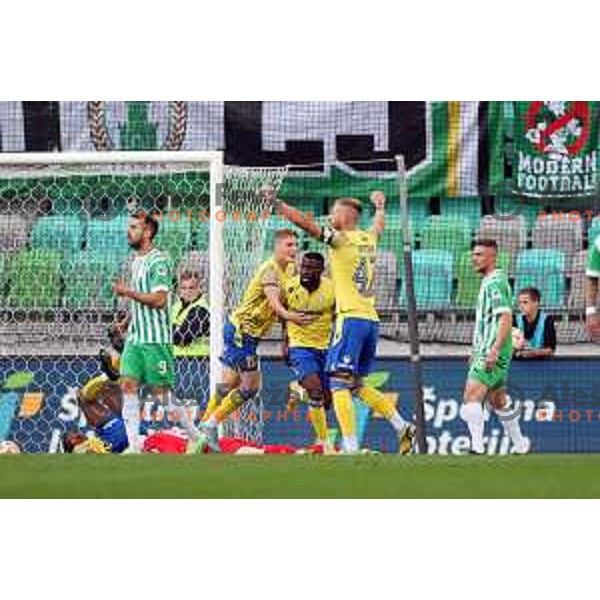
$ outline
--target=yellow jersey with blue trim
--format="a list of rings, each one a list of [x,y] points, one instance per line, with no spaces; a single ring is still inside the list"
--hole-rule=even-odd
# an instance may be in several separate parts
[[[374,229],[368,230],[354,230],[336,231],[329,235],[326,242],[329,246],[330,268],[336,301],[336,311],[339,316],[359,318],[374,321],[379,321],[375,306],[374,283],[374,275],[378,236]]]
[[[319,288],[311,293],[300,283],[300,277],[296,276],[290,281],[287,293],[287,304],[290,311],[302,313],[315,317],[310,324],[301,326],[291,322],[286,323],[290,347],[314,348],[315,349],[324,350],[328,348],[332,329],[335,306],[335,295],[332,281],[326,277],[321,277]]]
[[[296,275],[296,266],[293,261],[283,268],[272,257],[260,265],[247,287],[240,304],[230,316],[230,321],[242,333],[258,338],[264,337],[276,320],[276,314],[270,304],[265,292],[266,287],[273,286],[279,289],[283,301],[285,301],[285,293],[290,279]]]

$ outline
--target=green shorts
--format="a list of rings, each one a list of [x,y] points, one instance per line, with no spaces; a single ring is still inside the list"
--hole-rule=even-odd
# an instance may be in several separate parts
[[[138,344],[126,343],[121,359],[120,370],[121,377],[131,378],[141,384],[146,384],[163,388],[172,388],[175,382],[174,369],[173,347],[169,344]]]
[[[504,361],[498,360],[495,367],[490,370],[486,370],[485,365],[485,359],[481,358],[475,358],[469,370],[468,379],[472,379],[484,384],[489,390],[501,389],[506,388],[508,380],[508,374],[510,361]]]

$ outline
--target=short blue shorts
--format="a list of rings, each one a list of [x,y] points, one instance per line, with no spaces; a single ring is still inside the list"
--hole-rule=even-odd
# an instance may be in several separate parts
[[[128,446],[128,439],[124,422],[121,416],[114,416],[102,425],[94,429],[95,434],[107,445],[112,453],[122,453]]]
[[[354,376],[365,377],[371,373],[374,367],[378,337],[379,322],[360,318],[338,316],[336,320],[334,332],[328,352],[326,370],[329,374],[336,373],[342,373]]]
[[[223,328],[224,349],[221,361],[224,365],[234,370],[249,371],[257,370],[258,362],[257,350],[259,339],[255,337],[239,332],[236,326],[227,320]]]
[[[321,382],[324,389],[328,389],[328,379],[325,372],[327,351],[312,348],[302,347],[289,347],[288,364],[294,371],[299,382],[311,374],[316,373],[320,376]]]

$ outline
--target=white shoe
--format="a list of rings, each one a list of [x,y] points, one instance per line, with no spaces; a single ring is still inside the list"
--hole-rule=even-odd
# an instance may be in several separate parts
[[[510,454],[522,455],[530,453],[530,445],[531,447],[530,441],[526,438],[524,438],[521,444],[513,446],[510,452]]]

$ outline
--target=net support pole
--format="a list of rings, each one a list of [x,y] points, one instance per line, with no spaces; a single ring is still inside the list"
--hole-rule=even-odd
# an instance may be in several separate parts
[[[210,166],[210,205],[209,250],[210,254],[209,267],[209,277],[210,281],[209,292],[210,316],[210,394],[215,393],[218,384],[222,382],[222,366],[220,359],[223,349],[223,342],[222,338],[224,307],[224,247],[223,238],[224,219],[219,218],[220,211],[224,210],[223,200],[224,194],[224,170],[222,154],[212,160]]]
[[[410,350],[410,369],[413,381],[415,404],[415,416],[417,431],[416,437],[418,453],[425,454],[427,450],[425,427],[423,388],[423,375],[419,339],[417,311],[413,274],[411,236],[408,205],[408,188],[405,161],[402,155],[396,156],[398,177],[401,221],[402,225],[404,270]]]

